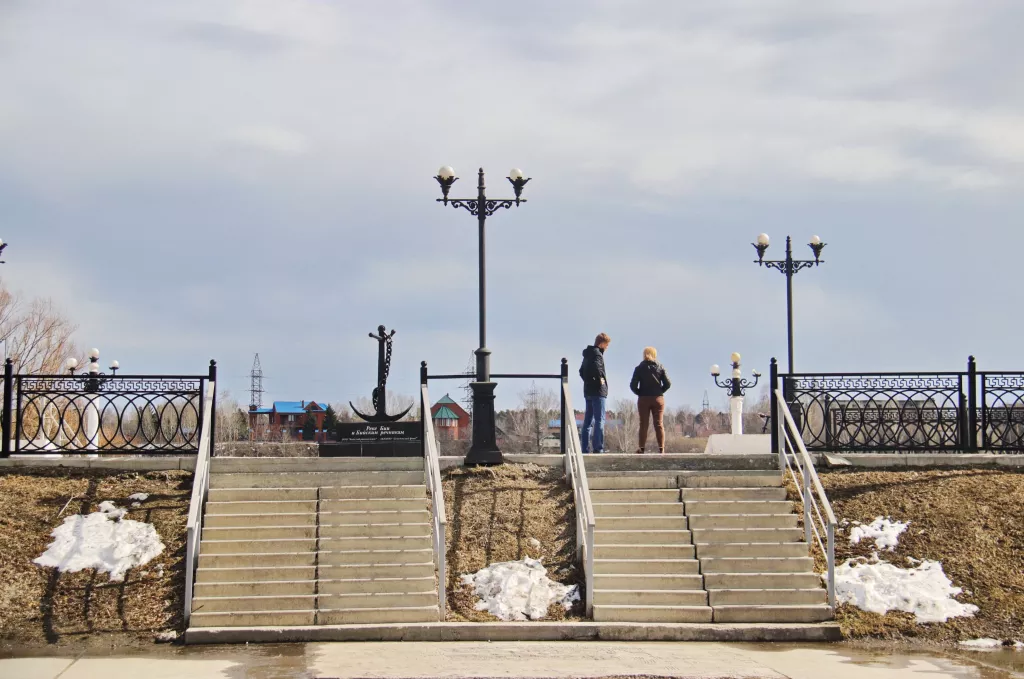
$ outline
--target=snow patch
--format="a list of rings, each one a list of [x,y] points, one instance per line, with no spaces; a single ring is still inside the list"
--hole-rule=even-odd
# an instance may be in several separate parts
[[[473,586],[473,593],[481,599],[475,605],[476,610],[486,611],[505,621],[537,620],[545,617],[550,604],[558,603],[567,610],[580,598],[578,586],[566,586],[549,579],[545,568],[540,560],[527,557],[519,561],[501,562],[489,565],[476,573],[461,575],[462,583]]]
[[[68,516],[51,534],[54,540],[43,554],[33,561],[40,566],[57,568],[63,572],[75,572],[91,568],[108,573],[111,581],[122,581],[130,568],[146,564],[162,552],[165,548],[152,524],[123,519],[126,510],[116,508],[110,501],[99,504],[100,511],[85,515]]]
[[[850,533],[850,544],[858,544],[862,539],[874,540],[876,549],[886,549],[892,552],[898,543],[898,537],[907,529],[909,522],[892,521],[888,518],[879,516],[871,524],[856,524]]]
[[[863,610],[883,614],[891,610],[897,610],[915,614],[917,623],[945,622],[952,617],[972,617],[979,610],[977,606],[956,601],[953,597],[962,593],[962,589],[954,586],[944,573],[941,562],[925,560],[914,568],[904,569],[879,560],[874,554],[871,560],[851,559],[837,567],[835,571],[837,600],[843,603],[849,603]]]
[[[148,499],[149,495],[146,493],[139,492],[133,494],[128,497],[128,499],[133,501],[142,502]]]
[[[990,638],[979,638],[970,640],[960,641],[958,646],[975,650],[987,650],[999,648],[1003,647],[1003,642],[1001,640]]]
[[[537,549],[541,549],[541,543],[538,539],[534,538],[530,538],[528,541],[528,544],[533,547]]]

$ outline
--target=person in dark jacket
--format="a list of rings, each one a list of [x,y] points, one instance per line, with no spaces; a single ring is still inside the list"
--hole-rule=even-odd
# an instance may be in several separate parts
[[[596,337],[594,345],[588,346],[583,352],[583,358],[579,372],[583,382],[586,407],[581,437],[582,453],[599,453],[603,452],[604,439],[605,406],[608,393],[608,386],[603,355],[610,343],[610,337],[605,333],[601,333]]]
[[[646,347],[643,352],[643,360],[634,370],[630,385],[631,391],[638,396],[638,405],[640,424],[638,454],[644,454],[648,431],[649,421],[653,415],[655,433],[660,453],[664,455],[665,449],[664,415],[665,405],[663,394],[672,386],[664,368],[657,360],[657,350],[653,347]]]

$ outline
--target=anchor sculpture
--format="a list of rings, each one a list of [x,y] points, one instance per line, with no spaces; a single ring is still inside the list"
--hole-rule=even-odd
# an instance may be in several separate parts
[[[377,335],[369,332],[369,337],[379,342],[377,387],[372,390],[372,402],[377,413],[367,415],[362,413],[350,402],[350,407],[358,417],[367,422],[394,422],[399,420],[403,417],[412,409],[412,404],[401,413],[396,415],[388,415],[386,411],[386,382],[389,375],[391,362],[393,339],[396,331],[386,332],[384,325],[379,325]]]

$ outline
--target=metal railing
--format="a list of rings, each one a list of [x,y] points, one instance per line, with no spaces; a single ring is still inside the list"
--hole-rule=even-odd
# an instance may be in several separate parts
[[[992,451],[1024,451],[1024,372],[978,372],[981,386],[981,416],[978,422],[981,448]]]
[[[784,476],[788,472],[794,482],[803,507],[803,519],[805,539],[811,551],[816,544],[826,559],[828,600],[829,606],[835,609],[835,542],[837,522],[830,503],[814,467],[813,462],[800,434],[799,430],[780,390],[775,391],[776,410],[774,419],[778,428],[777,432],[779,443],[779,466]]]
[[[184,616],[186,628],[189,623],[192,603],[195,573],[198,566],[203,518],[203,509],[208,495],[210,460],[213,444],[212,436],[213,406],[216,383],[212,381],[207,383],[203,411],[203,421],[193,481],[193,486],[186,528],[186,586],[184,600]]]
[[[432,531],[434,552],[438,578],[438,595],[439,621],[444,622],[446,615],[446,514],[440,470],[439,452],[430,412],[430,403],[427,386],[421,386],[421,417],[423,424],[423,437],[426,484],[431,495],[433,523]]]
[[[563,427],[565,451],[564,457],[565,477],[572,485],[576,515],[577,551],[577,558],[583,566],[585,579],[585,603],[587,616],[593,615],[594,568],[594,541],[595,521],[593,508],[579,434],[575,426]],[[567,378],[562,381],[562,397],[564,406],[572,413],[571,393]]]

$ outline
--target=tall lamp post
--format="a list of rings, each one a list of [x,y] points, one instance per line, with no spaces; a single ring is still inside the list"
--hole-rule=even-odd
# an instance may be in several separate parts
[[[811,238],[808,246],[813,250],[814,260],[794,260],[792,255],[791,236],[786,237],[786,258],[782,260],[764,260],[764,255],[768,248],[770,239],[767,234],[761,233],[753,245],[758,253],[758,259],[755,263],[770,269],[776,269],[785,275],[787,280],[787,320],[788,352],[788,372],[793,373],[793,303],[792,280],[794,275],[801,270],[821,264],[820,255],[826,244],[816,235]]]
[[[94,347],[89,353],[89,362],[86,375],[79,378],[86,393],[87,404],[84,411],[83,432],[86,438],[86,450],[98,450],[99,413],[93,401],[101,386],[109,379],[100,372],[99,359],[100,351]],[[73,357],[67,360],[66,365],[70,375],[74,376],[78,366],[78,361]],[[113,376],[119,368],[119,363],[115,360],[108,366]]]
[[[502,208],[507,209],[527,201],[521,198],[522,189],[531,178],[525,178],[522,171],[515,168],[510,171],[508,177],[515,194],[515,199],[491,199],[486,196],[483,167],[478,172],[478,193],[475,199],[448,198],[451,187],[458,178],[451,166],[442,166],[435,177],[441,189],[443,197],[436,200],[457,209],[464,208],[478,220],[479,275],[479,347],[476,351],[476,381],[470,384],[473,393],[472,434],[472,444],[465,460],[467,465],[494,465],[503,463],[503,457],[497,446],[494,401],[494,391],[496,384],[490,380],[490,352],[486,343],[486,280],[485,257],[485,227],[486,219]]]
[[[1,257],[4,250],[7,246],[9,244],[5,243],[1,238],[0,241],[0,255]],[[5,262],[0,260],[0,264],[4,264]]]

